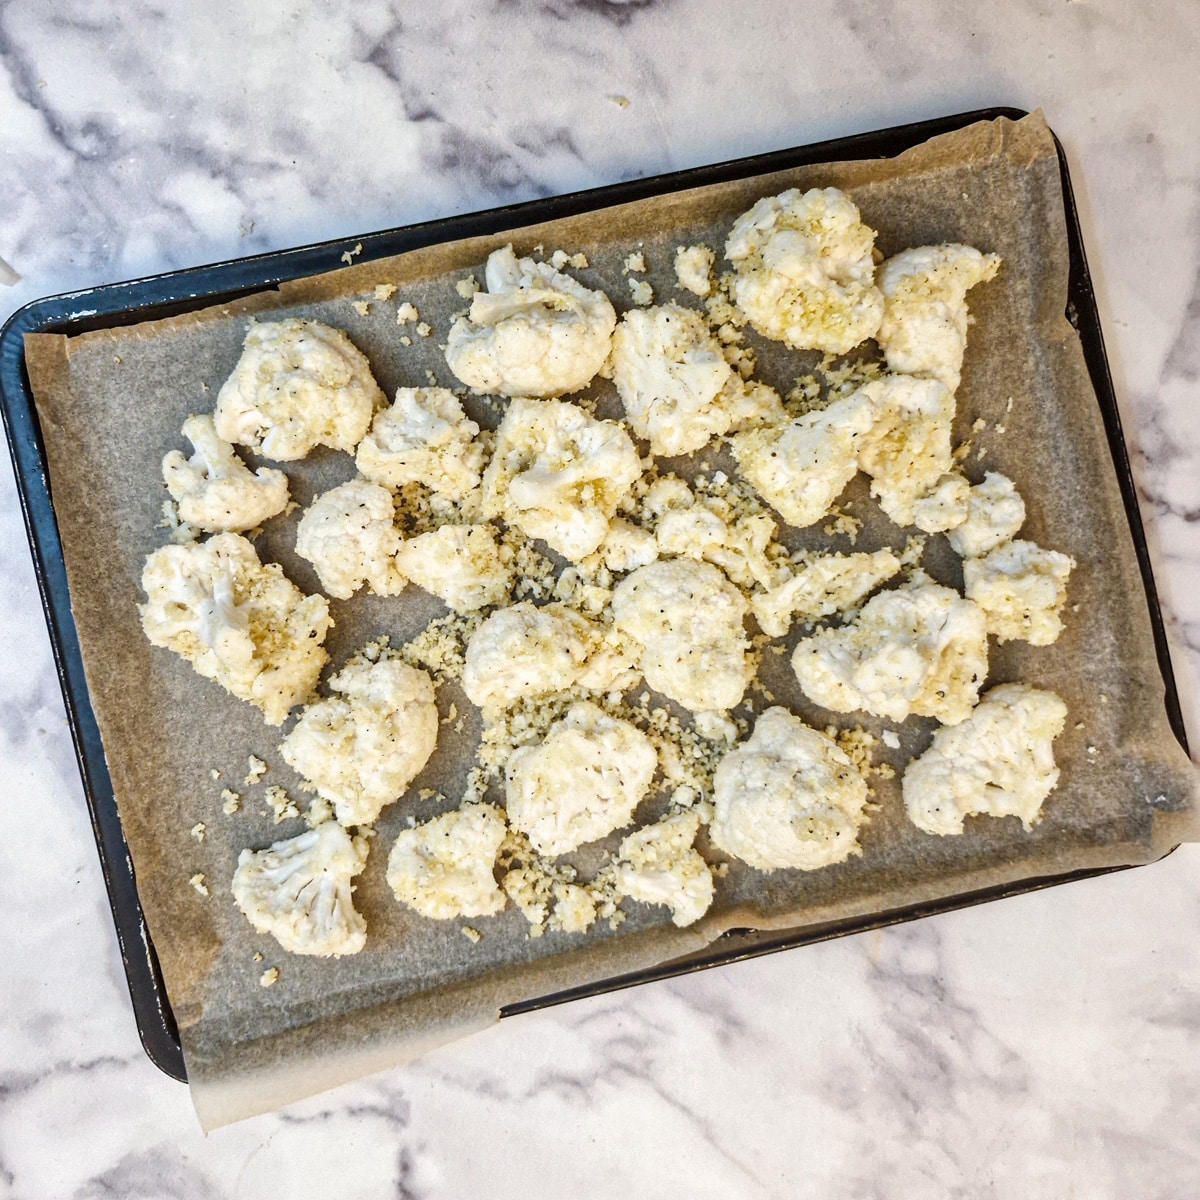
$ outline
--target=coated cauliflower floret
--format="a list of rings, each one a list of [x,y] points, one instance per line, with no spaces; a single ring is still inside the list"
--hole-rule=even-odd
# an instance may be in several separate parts
[[[846,860],[857,848],[857,836],[867,798],[867,783],[837,743],[779,706],[762,712],[748,741],[725,755],[714,776],[714,817],[709,830],[716,847],[767,873],[778,868],[816,869]]]
[[[687,559],[662,560],[638,569],[625,578],[614,591],[612,607],[616,627],[640,645],[639,666],[648,684],[693,712],[731,709],[740,702],[752,673],[743,621],[748,606],[742,596],[712,565]]]
[[[298,523],[295,552],[314,566],[325,591],[334,598],[347,599],[365,582],[373,593],[385,596],[398,595],[406,586],[406,579],[396,566],[395,557],[401,543],[401,535],[395,524],[393,495],[383,486],[357,478],[316,497]]]
[[[444,525],[435,530],[408,539],[400,546],[395,559],[398,570],[411,581],[445,601],[450,608],[462,613],[503,602],[507,597],[512,578],[511,569],[502,562],[494,527],[486,525]]]
[[[751,595],[751,609],[762,631],[772,637],[785,637],[795,617],[812,621],[853,607],[876,587],[899,572],[904,564],[902,559],[887,548],[874,553],[824,554],[805,562],[784,582],[764,592]]]
[[[857,620],[840,627],[823,629],[798,643],[791,662],[803,692],[815,702],[838,713],[862,710],[901,722],[911,714],[934,717],[948,726],[964,721],[975,704],[987,667],[987,632],[982,609],[918,571],[903,587],[876,595],[865,604]]]
[[[238,533],[221,533],[201,543],[163,547],[148,555],[141,582],[149,601],[140,607],[143,628],[152,644],[178,652],[201,676],[218,682],[235,696],[260,707],[268,724],[281,725],[291,708],[309,695],[328,657],[321,645],[332,623],[326,598],[319,595],[305,596],[284,575],[278,564],[261,564],[252,544]]]
[[[626,431],[614,422],[597,420],[566,401],[512,400],[497,433],[495,448],[483,482],[483,514],[487,517],[500,517],[532,537],[544,540],[553,550],[576,562],[592,553],[603,540],[619,504],[642,473],[636,448]]]
[[[699,826],[699,816],[694,811],[671,815],[626,837],[619,848],[613,871],[616,890],[623,896],[652,905],[664,905],[670,908],[673,923],[681,928],[691,925],[705,913],[713,901],[714,885],[711,870],[698,852],[692,848]]]
[[[352,453],[369,428],[374,412],[387,402],[375,381],[366,358],[342,331],[311,320],[291,318],[275,322],[251,323],[240,360],[218,394],[214,418],[216,432],[224,440],[246,446],[273,460],[289,461],[303,458],[319,444]]]
[[[395,489],[409,483],[420,483],[451,500],[460,501],[479,485],[484,463],[484,447],[476,441],[480,427],[465,416],[458,398],[448,388],[399,388],[392,406],[375,416],[370,431],[358,446],[356,464],[362,477]]]
[[[818,521],[857,472],[858,447],[871,429],[876,416],[873,396],[862,389],[818,411],[810,412],[785,425],[771,426],[739,434],[732,439],[734,453],[742,474],[788,524],[806,528]]]
[[[634,433],[649,441],[652,454],[674,456],[698,450],[733,426],[736,406],[745,407],[746,388],[722,354],[721,345],[709,330],[701,313],[672,304],[626,312],[613,336],[611,367],[614,381]],[[744,421],[752,414],[738,412]]]
[[[1021,684],[1004,684],[988,691],[968,719],[955,727],[938,729],[928,750],[907,767],[901,783],[909,820],[927,833],[941,835],[962,834],[965,817],[975,814],[1019,817],[1027,831],[1039,820],[1042,803],[1056,785],[1060,774],[1053,757],[1053,740],[1062,732],[1068,708],[1056,694]]]
[[[366,837],[350,837],[340,825],[328,821],[293,838],[277,842],[263,851],[242,850],[233,876],[232,891],[239,908],[258,932],[272,935],[289,953],[327,957],[354,954],[363,948],[366,938],[366,922],[353,906],[353,878],[364,870],[369,847]]]
[[[493,612],[471,636],[466,650],[462,687],[471,701],[486,710],[508,708],[522,699],[546,696],[580,685],[590,658],[604,648],[603,630],[578,613],[556,602],[539,608],[527,600]]]
[[[967,290],[995,276],[1002,262],[999,257],[962,244],[944,244],[908,249],[884,262],[878,272],[878,284],[884,296],[883,319],[875,336],[885,354],[891,371],[940,380],[952,393],[959,385],[968,329]]]
[[[857,394],[869,397],[877,417],[870,431],[858,443],[858,466],[872,478],[871,491],[887,516],[902,527],[914,524],[916,501],[936,488],[953,463],[951,435],[955,406],[954,395],[939,381],[901,376],[890,376],[865,384]]]
[[[657,755],[647,736],[627,721],[611,718],[589,701],[572,705],[565,717],[553,725],[540,744],[522,746],[512,753],[506,768],[506,809],[509,823],[527,836],[536,851],[551,856],[563,855],[630,823],[636,807],[649,788],[657,766]]]
[[[609,528],[597,551],[608,570],[623,573],[633,570],[656,560],[658,556],[657,541],[652,533],[621,518],[615,518],[610,521]]]
[[[913,524],[924,532],[931,533],[947,532],[960,526],[967,518],[969,507],[970,485],[962,475],[949,471],[939,478],[932,489],[912,502]]]
[[[445,353],[448,365],[457,377],[471,388],[512,397],[554,397],[585,388],[608,358],[616,315],[605,293],[586,287],[546,263],[527,258],[517,258],[511,244],[490,254],[484,272],[487,291],[473,295],[469,317],[456,320],[450,331]]]
[[[982,556],[1015,536],[1025,519],[1025,504],[1011,480],[998,472],[987,472],[983,481],[969,490],[966,519],[947,534],[951,546],[964,559]]]
[[[674,258],[674,268],[678,287],[701,297],[708,296],[712,290],[711,275],[715,260],[715,255],[712,249],[706,245],[678,246]]]
[[[734,222],[724,253],[735,266],[734,300],[756,329],[765,336],[781,340],[796,349],[816,349],[842,355],[877,332],[883,315],[884,298],[874,283],[874,231],[861,221],[859,210],[845,194],[833,188],[806,190],[790,189],[777,196],[763,198]]]
[[[279,748],[284,760],[334,805],[338,822],[347,826],[373,823],[384,807],[396,801],[427,762],[436,745],[439,721],[430,676],[397,660],[351,663],[328,682],[335,695],[309,705]]]
[[[207,532],[250,530],[283,510],[288,503],[288,479],[282,471],[263,467],[253,473],[237,455],[232,445],[217,436],[211,415],[192,415],[184,422],[182,433],[193,445],[191,458],[176,449],[163,458],[162,473],[167,489],[178,505],[180,519]]]
[[[1073,558],[1059,552],[1044,549],[1029,541],[1013,540],[997,547],[982,557],[965,559],[963,567],[966,596],[983,609],[989,631],[1002,642],[1014,639],[1024,640],[1035,646],[1048,645],[1056,641],[1063,629],[1061,612],[1066,600],[1068,576],[1075,565]]]
[[[490,804],[475,803],[466,805],[399,833],[388,860],[387,881],[397,899],[423,916],[437,920],[493,915],[505,907],[506,896],[496,882],[494,872],[497,856],[507,831],[502,813]]]

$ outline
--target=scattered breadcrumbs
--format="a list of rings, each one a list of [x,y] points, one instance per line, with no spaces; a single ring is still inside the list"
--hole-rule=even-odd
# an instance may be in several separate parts
[[[341,255],[341,261],[348,265],[352,264],[355,257],[361,254],[363,248],[361,243],[357,243],[353,249],[345,252]]]
[[[569,265],[576,269],[583,270],[589,266],[589,262],[586,256],[581,252],[568,255],[565,251],[556,248],[550,259],[551,266],[560,271],[565,266]]]
[[[432,620],[421,633],[393,652],[409,665],[425,669],[441,684],[449,680],[461,680],[465,662],[466,643],[485,618],[479,613],[451,614]]]
[[[396,317],[397,324],[402,325],[409,322],[416,322],[421,318],[418,309],[414,305],[409,302],[404,302],[398,306]]]
[[[369,315],[370,309],[370,303],[365,300],[357,300],[352,302],[352,306],[360,316],[365,316]]]
[[[300,813],[298,808],[285,789],[278,785],[272,785],[266,789],[265,798],[274,816],[274,823],[278,824],[288,819],[298,817]]]
[[[832,519],[823,526],[823,532],[831,536],[845,535],[851,544],[855,544],[863,523],[861,519],[843,511],[836,504],[829,509]]]
[[[259,981],[259,985],[264,988],[272,987],[278,980],[280,976],[279,968],[273,965],[261,974]]]
[[[221,772],[215,768],[211,768],[209,773],[210,777],[213,781],[217,781],[221,776]]]
[[[190,877],[189,883],[196,892],[202,896],[209,896],[209,889],[206,882],[206,876],[202,873],[197,873]]]
[[[412,345],[412,339],[407,335],[402,335],[399,339],[401,344],[407,347]]]
[[[422,322],[416,326],[416,331],[419,336],[423,338],[428,337],[432,331],[432,327],[428,323]]]
[[[375,284],[374,291],[374,298],[378,301],[388,301],[396,292],[398,287],[394,284],[388,283]]]
[[[629,98],[623,95],[613,94],[607,97],[621,109],[626,109],[630,107],[631,102]]]
[[[882,731],[881,738],[885,746],[893,750],[899,749],[901,744],[899,737],[896,732],[890,729]]]
[[[264,954],[260,951],[255,951],[252,957],[252,961],[256,963],[262,962],[264,959]]]
[[[304,815],[305,820],[311,829],[332,820],[334,814],[332,806],[325,798],[317,796],[310,804]]]
[[[254,755],[250,755],[248,759],[246,776],[243,781],[245,786],[252,786],[267,772],[268,766],[266,762]]]
[[[191,836],[199,842],[203,843],[206,833],[206,826],[204,822],[199,822],[192,827],[190,831]]]
[[[635,272],[640,273],[644,273],[647,269],[644,253],[640,250],[636,250],[627,255],[623,262],[623,273],[627,274]]]
[[[456,282],[455,289],[462,299],[470,300],[480,290],[479,285],[474,276],[467,276]]]
[[[632,278],[628,280],[629,288],[633,301],[636,305],[644,307],[652,304],[654,299],[653,287],[646,280],[636,280]]]
[[[238,812],[241,806],[241,798],[239,794],[228,788],[224,788],[221,793],[221,798],[223,802],[222,812],[227,815],[232,815]]]
[[[454,723],[458,716],[458,710],[456,702],[451,702],[446,716],[439,722],[443,725],[448,725]]]
[[[463,936],[473,943],[477,943],[481,940],[482,934],[476,929],[469,926],[464,926],[460,928]]]

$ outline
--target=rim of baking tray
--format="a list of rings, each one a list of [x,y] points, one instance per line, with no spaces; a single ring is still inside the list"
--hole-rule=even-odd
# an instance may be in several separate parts
[[[263,291],[283,281],[337,270],[349,250],[356,264],[439,243],[496,232],[671,192],[822,162],[892,157],[934,136],[1002,116],[1016,121],[1029,113],[1019,108],[992,107],[511,205],[75,291],[33,301],[15,312],[0,331],[0,403],[37,581],[141,1041],[152,1063],[177,1080],[187,1080],[179,1034],[137,893],[134,869],[122,830],[101,740],[86,685],[37,417],[24,360],[23,335],[30,332],[79,333],[165,317]],[[1101,410],[1144,585],[1171,728],[1185,751],[1188,745],[1163,618],[1107,358],[1064,150],[1057,138],[1070,261],[1066,316],[1077,331]],[[502,1017],[634,985],[1127,868],[1116,867],[1032,879],[867,916],[785,931],[731,930],[702,950],[640,971],[507,1006]]]

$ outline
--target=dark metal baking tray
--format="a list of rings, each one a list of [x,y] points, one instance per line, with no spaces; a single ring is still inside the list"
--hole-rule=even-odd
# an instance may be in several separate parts
[[[338,269],[349,246],[360,263],[421,247],[581,213],[642,198],[820,162],[891,157],[934,136],[983,120],[1028,115],[1014,108],[990,108],[575,193],[40,299],[18,310],[0,332],[0,401],[33,561],[140,1036],[148,1056],[165,1074],[186,1080],[180,1040],[137,893],[134,870],[123,835],[99,733],[86,685],[38,422],[24,360],[23,335],[31,331],[73,334],[173,316],[267,289],[282,281]],[[1078,221],[1065,155],[1058,143],[1070,257],[1067,317],[1078,331],[1103,418],[1139,562],[1164,683],[1167,714],[1176,737],[1187,748],[1181,709]],[[509,1015],[868,929],[876,928],[1123,868],[1109,868],[1031,880],[851,920],[791,931],[732,930],[705,949],[649,969],[509,1006],[500,1015]]]

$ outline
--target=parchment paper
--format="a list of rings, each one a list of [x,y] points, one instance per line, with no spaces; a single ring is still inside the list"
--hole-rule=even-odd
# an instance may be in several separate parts
[[[227,1123],[390,1065],[491,1022],[502,1005],[630,971],[698,948],[730,927],[799,927],[1081,868],[1149,862],[1198,833],[1194,770],[1169,730],[1143,590],[1101,419],[1076,334],[1065,319],[1067,250],[1058,161],[1041,114],[979,125],[938,138],[893,160],[820,165],[644,201],[493,237],[435,247],[293,283],[240,302],[163,321],[67,337],[34,334],[25,340],[87,676],[145,912],[181,1033],[195,1104],[206,1128]],[[1026,835],[1015,820],[974,819],[962,837],[929,837],[905,821],[898,783],[904,765],[927,746],[935,723],[913,717],[900,730],[901,750],[881,752],[898,777],[874,782],[879,808],[861,834],[862,855],[823,871],[762,874],[733,863],[708,916],[688,931],[673,928],[664,909],[632,904],[621,930],[528,938],[519,912],[471,922],[484,936],[473,946],[454,923],[427,922],[393,901],[384,879],[387,853],[404,820],[454,806],[473,754],[478,716],[453,685],[440,689],[439,706],[469,714],[462,732],[443,724],[438,751],[405,800],[385,812],[356,896],[371,931],[363,953],[339,962],[288,957],[237,913],[228,888],[239,850],[300,832],[298,820],[276,827],[262,804],[262,787],[278,782],[302,797],[275,750],[281,732],[142,635],[137,614],[143,558],[164,540],[160,462],[189,412],[208,411],[239,354],[249,314],[309,315],[345,329],[368,356],[384,392],[428,380],[454,385],[438,346],[463,301],[452,286],[498,245],[586,252],[585,282],[605,287],[620,311],[630,303],[621,261],[632,248],[643,247],[657,301],[699,302],[673,287],[673,248],[702,241],[720,251],[731,220],[758,198],[790,186],[842,186],[875,229],[884,255],[929,242],[964,241],[1004,257],[999,278],[970,293],[974,317],[954,433],[974,444],[965,469],[974,482],[989,468],[1009,473],[1026,499],[1029,517],[1021,535],[1075,557],[1065,634],[1052,648],[992,644],[988,686],[1016,679],[1057,690],[1071,710],[1056,752],[1063,774],[1038,827]],[[413,586],[400,599],[333,601],[332,668],[380,632],[403,641],[443,609]],[[835,719],[802,697],[781,656],[765,655],[762,676],[779,701],[815,724],[883,726],[859,713]],[[350,457],[326,451],[285,466],[300,504],[355,473]],[[296,517],[271,521],[256,545],[305,591],[318,590],[312,568],[293,554]],[[904,535],[878,513],[860,476],[842,504],[866,522],[856,549],[903,544]],[[816,358],[754,337],[760,378],[786,391]],[[925,565],[940,580],[961,587],[961,566],[940,537],[930,538]],[[425,339],[395,326],[395,306],[411,300],[435,331]],[[791,545],[850,546],[817,528],[788,534]],[[242,786],[250,751],[272,764],[259,786]],[[610,383],[593,386],[603,415],[620,415]],[[244,794],[243,813],[222,815],[221,787]],[[497,415],[474,399],[466,405],[476,420],[494,428]],[[257,981],[265,966],[279,965],[280,980],[268,990]],[[381,281],[401,288],[389,303],[370,298]],[[203,871],[212,894],[201,898],[187,881]],[[417,799],[424,787],[441,788],[449,801]],[[716,451],[698,455],[710,468],[730,462]],[[202,845],[188,833],[198,820],[208,825]]]

